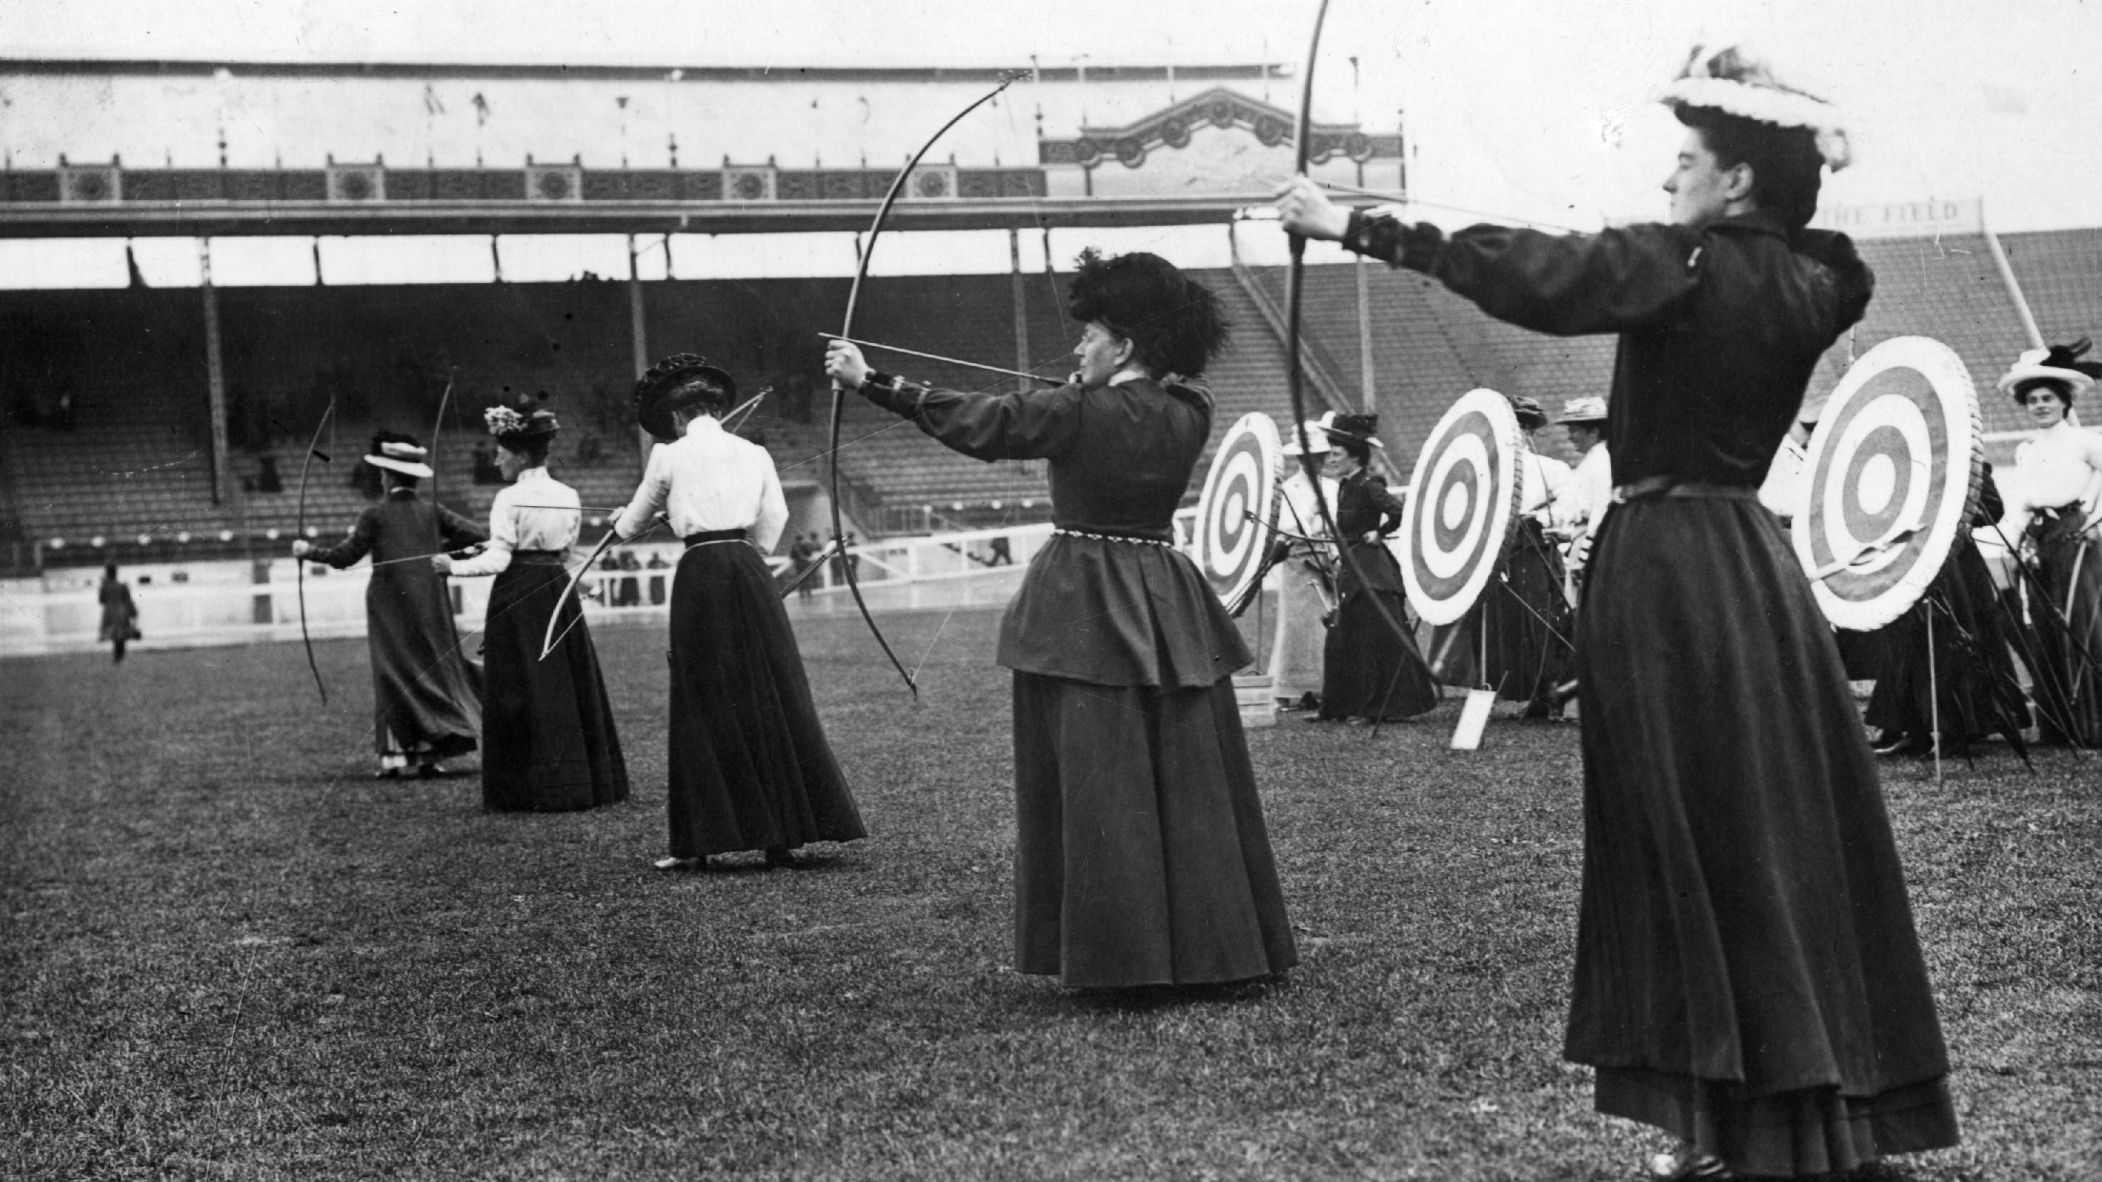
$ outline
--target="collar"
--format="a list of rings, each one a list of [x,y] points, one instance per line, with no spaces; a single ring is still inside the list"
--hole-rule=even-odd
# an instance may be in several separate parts
[[[413,487],[394,487],[387,490],[387,496],[406,495],[412,498],[415,497],[417,490]]]
[[[1116,373],[1104,384],[1109,387],[1114,387],[1136,381],[1147,380],[1150,376],[1142,370],[1128,366]]]
[[[724,433],[719,420],[712,416],[702,415],[690,421],[686,430],[685,438],[707,437],[713,435],[720,435]]]
[[[1762,233],[1787,238],[1788,232],[1775,214],[1756,209],[1747,213],[1715,219],[1702,227],[1703,231],[1718,230],[1729,232]]]
[[[551,476],[544,464],[530,468],[521,470],[514,481],[514,485],[520,485],[551,480]]]

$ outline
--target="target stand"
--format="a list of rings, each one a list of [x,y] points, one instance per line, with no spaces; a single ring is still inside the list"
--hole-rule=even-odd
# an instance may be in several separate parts
[[[1273,420],[1265,414],[1251,413],[1233,423],[1213,457],[1202,489],[1194,528],[1193,560],[1222,603],[1234,604],[1254,592],[1266,569],[1265,559],[1270,546],[1283,457],[1280,436]],[[1273,674],[1267,671],[1233,676],[1243,726],[1266,727],[1276,724]]]
[[[1953,349],[1928,337],[1906,336],[1883,341],[1856,360],[1829,398],[1804,459],[1805,505],[1793,521],[1791,542],[1823,614],[1834,627],[1865,632],[1887,626],[1912,608],[1942,571],[1977,507],[1984,462],[1976,389],[1965,366]],[[1933,661],[1933,618],[1927,616],[1930,693],[1936,780],[1942,776],[1938,673]]]
[[[1491,389],[1478,388],[1463,395],[1444,414],[1425,441],[1409,483],[1401,530],[1401,568],[1406,595],[1419,618],[1432,625],[1454,624],[1466,616],[1498,573],[1498,566],[1519,509],[1524,434],[1506,396]],[[1451,745],[1456,749],[1477,749],[1496,694],[1492,687],[1471,690]]]

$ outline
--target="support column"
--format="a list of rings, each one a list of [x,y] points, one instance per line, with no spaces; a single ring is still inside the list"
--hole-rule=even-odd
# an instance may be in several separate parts
[[[199,238],[202,283],[201,290],[206,348],[211,454],[211,497],[214,505],[224,504],[230,487],[228,445],[226,426],[227,410],[220,325],[215,288],[212,277],[209,239]]]
[[[1377,401],[1369,286],[1369,276],[1365,256],[1353,254],[1354,261],[1358,314],[1358,330],[1360,349],[1360,360],[1362,413],[1371,414],[1377,413]]]
[[[627,240],[630,273],[629,286],[634,376],[639,380],[651,365],[647,340],[644,297],[639,274],[637,250],[634,235],[630,234]],[[653,439],[637,424],[636,431],[639,459],[638,474],[646,468]]]
[[[1025,281],[1020,262],[1018,229],[1010,227],[1011,288],[1014,311],[1015,369],[1026,372],[1032,372]]]

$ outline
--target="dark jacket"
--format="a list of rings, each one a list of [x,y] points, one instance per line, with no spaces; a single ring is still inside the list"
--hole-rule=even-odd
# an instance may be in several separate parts
[[[922,431],[960,453],[982,459],[1046,459],[1054,523],[1063,531],[1036,554],[1003,620],[997,661],[1018,671],[1100,684],[1181,689],[1208,687],[1253,661],[1237,628],[1192,561],[1171,546],[1173,519],[1209,435],[1214,402],[1202,384],[1140,380],[1092,390],[1071,384],[1050,390],[1004,395],[869,384],[862,392],[879,405],[913,418]]]
[[[1611,395],[1608,439],[1616,481],[1625,484],[1654,477],[1756,488],[1799,408],[1803,392],[1824,350],[1863,315],[1873,290],[1873,275],[1843,234],[1807,230],[1792,236],[1772,217],[1755,212],[1701,227],[1647,224],[1582,235],[1555,236],[1528,230],[1477,225],[1447,238],[1435,228],[1354,216],[1346,243],[1354,249],[1433,276],[1492,316],[1533,330],[1560,335],[1620,333]]]

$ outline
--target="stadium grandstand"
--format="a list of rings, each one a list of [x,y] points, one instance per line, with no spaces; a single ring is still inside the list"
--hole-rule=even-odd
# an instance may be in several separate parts
[[[766,397],[746,429],[772,451],[791,496],[794,533],[830,530],[820,332],[837,330],[851,281],[843,275],[674,278],[641,276],[650,236],[838,235],[863,229],[895,172],[866,163],[912,145],[867,145],[796,112],[850,106],[893,113],[886,127],[920,127],[989,86],[993,71],[804,71],[788,81],[754,71],[400,67],[270,68],[169,63],[0,62],[22,129],[97,85],[101,112],[15,135],[0,182],[0,238],[95,243],[127,260],[117,284],[73,289],[19,282],[0,294],[0,555],[15,576],[82,565],[277,557],[295,526],[305,442],[331,402],[337,407],[306,493],[307,530],[342,528],[363,503],[355,458],[378,427],[428,435],[448,378],[458,387],[438,440],[439,495],[456,510],[482,517],[496,487],[479,482],[480,410],[517,393],[546,393],[568,427],[553,458],[589,506],[587,539],[631,490],[643,456],[626,404],[631,379],[650,356],[686,349],[709,354]],[[1192,272],[1222,294],[1236,329],[1212,375],[1223,426],[1254,410],[1287,420],[1283,267],[1241,259],[1273,227],[1234,219],[1290,168],[1291,113],[1270,101],[1276,66],[1037,73],[1011,101],[910,178],[894,224],[909,231],[1005,233],[1008,271],[872,275],[861,296],[856,336],[1057,377],[1067,372],[1074,328],[1064,320],[1052,231],[1077,248],[1092,233],[1165,226],[1213,236],[1231,264]],[[1303,356],[1315,409],[1374,409],[1401,477],[1433,421],[1464,390],[1483,385],[1558,405],[1609,387],[1612,341],[1546,338],[1498,324],[1419,276],[1314,253],[1335,264],[1308,268]],[[1977,216],[1879,230],[1851,214],[1880,285],[1865,322],[1825,360],[1812,395],[1828,392],[1853,355],[1890,336],[1921,333],[1954,345],[1982,385],[2026,342]],[[1039,465],[975,463],[851,398],[836,459],[849,526],[867,539],[1042,522],[1049,511]],[[323,243],[400,234],[498,241],[512,235],[626,235],[630,273],[544,281],[441,282],[332,282]],[[2008,234],[2003,245],[2047,335],[2077,336],[2102,320],[2092,276],[2102,267],[2102,230]],[[142,272],[127,241],[307,238],[310,270],[276,282],[160,284]],[[1316,175],[1405,192],[1401,129],[1315,124]],[[973,369],[901,358],[888,366],[945,386],[994,389]],[[2022,428],[2013,406],[1981,398],[1993,459],[2005,459]],[[294,143],[240,143],[243,108],[271,108]],[[640,167],[645,87],[660,103],[662,166]],[[332,104],[355,104],[366,119],[332,130],[316,120]],[[717,136],[720,166],[682,166]],[[553,165],[529,148],[552,141],[571,149]],[[489,113],[530,111],[522,130]],[[115,130],[128,109],[148,117]]]

